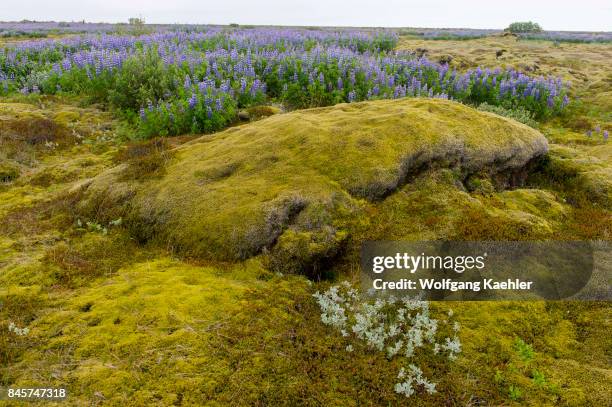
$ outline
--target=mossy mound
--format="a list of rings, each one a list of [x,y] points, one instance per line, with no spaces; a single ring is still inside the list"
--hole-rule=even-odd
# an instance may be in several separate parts
[[[609,160],[596,158],[595,156],[583,154],[579,151],[565,146],[554,146],[544,169],[550,175],[552,179],[560,184],[562,188],[569,191],[573,196],[573,200],[579,200],[584,197],[588,197],[588,199],[599,204],[608,209],[612,209],[612,167]]]
[[[529,240],[550,239],[566,219],[568,208],[560,203],[553,193],[541,190],[521,188],[484,195],[479,193],[471,194],[455,185],[456,181],[448,170],[425,174],[370,210],[370,217],[354,227],[353,240],[360,242],[368,240],[388,240],[417,241],[442,239],[451,240]],[[353,253],[354,258],[359,258],[359,253]]]
[[[130,163],[120,165],[98,176],[87,186],[81,208],[84,214],[101,222],[122,217],[134,235],[141,240],[155,239],[188,255],[218,259],[247,258],[269,248],[287,263],[298,252],[316,253],[316,258],[333,256],[350,234],[352,225],[366,205],[387,198],[424,171],[439,168],[449,168],[459,181],[473,174],[489,174],[500,186],[519,183],[526,166],[547,151],[547,142],[541,134],[527,126],[450,101],[423,99],[406,99],[346,104],[273,116],[256,123],[230,129],[212,136],[203,136],[172,151],[172,158],[165,162],[162,169],[156,168],[155,177],[129,177]]]

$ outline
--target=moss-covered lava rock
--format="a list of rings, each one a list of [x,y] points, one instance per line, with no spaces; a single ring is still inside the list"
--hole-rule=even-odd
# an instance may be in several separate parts
[[[136,237],[142,240],[154,239],[189,255],[217,259],[247,258],[268,249],[289,265],[295,257],[308,259],[333,256],[351,233],[351,225],[366,206],[386,199],[424,171],[447,168],[461,181],[473,174],[488,174],[499,184],[515,184],[528,164],[548,151],[546,139],[536,130],[507,119],[445,100],[406,99],[340,105],[273,116],[259,122],[232,128],[212,136],[204,136],[175,149],[154,178],[125,177],[130,163],[121,164],[94,179],[85,188],[80,210],[88,216],[105,222],[121,217]]]

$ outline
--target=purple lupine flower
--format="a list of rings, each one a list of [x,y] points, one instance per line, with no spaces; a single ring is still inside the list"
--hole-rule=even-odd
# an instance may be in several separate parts
[[[569,104],[569,97],[566,95],[564,95],[562,103],[562,105],[563,109],[565,107]]]
[[[192,110],[196,107],[198,101],[197,97],[195,93],[194,92],[188,102],[189,109],[193,109]]]
[[[604,130],[603,133],[603,137],[604,141],[606,141],[607,143],[608,137],[609,135],[608,130]]]
[[[328,91],[351,91],[346,99],[357,100],[356,78],[366,79],[363,84],[364,99],[425,95],[461,100],[468,96],[470,87],[475,90],[474,97],[486,96],[498,101],[506,100],[532,109],[524,99],[531,98],[539,107],[564,108],[569,102],[566,93],[570,85],[559,78],[533,78],[514,70],[477,68],[461,75],[444,64],[439,64],[400,52],[380,53],[375,46],[373,52],[357,52],[358,43],[380,37],[360,32],[306,32],[290,30],[256,30],[247,33],[237,31],[226,33],[220,31],[157,33],[135,37],[111,35],[93,36],[44,42],[36,41],[0,51],[4,69],[8,69],[11,73],[0,72],[0,81],[7,91],[23,83],[22,77],[13,73],[18,65],[39,64],[60,77],[78,69],[93,79],[95,75],[120,69],[126,59],[140,54],[140,47],[157,52],[165,66],[176,65],[185,75],[183,84],[174,78],[174,89],[184,86],[190,94],[195,86],[196,92],[207,98],[206,105],[217,111],[217,101],[220,93],[236,101],[240,87],[246,81],[243,93],[249,89],[253,96],[265,92],[265,80],[276,71],[280,87],[285,93],[292,78],[295,83],[306,78],[315,83],[318,79]],[[324,75],[328,66],[338,73],[337,83],[333,84]],[[177,96],[174,91],[166,90],[161,100],[172,100]],[[50,59],[46,50],[64,54],[57,61]],[[204,50],[197,45],[209,42],[216,45],[212,48]],[[176,113],[187,108],[188,102],[174,107]],[[305,45],[314,41],[314,47]],[[33,90],[25,87],[24,93]]]
[[[595,128],[595,131],[598,135],[601,131],[601,126],[599,125],[598,124]]]
[[[208,84],[204,81],[198,84],[198,88],[200,92],[200,93],[205,94],[208,88]]]
[[[348,94],[348,102],[350,103],[354,102],[356,98],[356,94],[355,91],[350,91]]]
[[[312,73],[310,73],[308,77],[308,79],[309,85],[313,85],[314,81],[314,78]]]
[[[592,130],[587,130],[586,132],[586,136],[589,137],[593,136],[592,135]]]

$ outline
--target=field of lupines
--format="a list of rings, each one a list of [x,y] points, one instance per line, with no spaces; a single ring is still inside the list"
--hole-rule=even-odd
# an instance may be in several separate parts
[[[160,32],[143,35],[93,34],[54,40],[39,40],[23,42],[0,49],[0,94],[16,93],[73,94],[86,96],[90,102],[107,104],[130,120],[143,136],[209,132],[223,128],[233,121],[240,109],[262,104],[281,103],[289,109],[323,106],[344,102],[421,96],[450,99],[475,105],[486,102],[491,105],[527,109],[536,119],[558,114],[569,102],[567,94],[569,85],[554,77],[531,77],[511,69],[477,69],[459,72],[411,53],[394,51],[398,36],[392,31],[373,31],[282,29],[212,29],[196,32]]]

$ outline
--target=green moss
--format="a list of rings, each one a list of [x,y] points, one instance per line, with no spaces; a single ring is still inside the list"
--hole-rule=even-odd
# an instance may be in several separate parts
[[[361,225],[353,235],[353,239],[358,242],[366,240],[428,240],[440,239],[463,240],[523,240],[549,238],[565,224],[571,216],[571,209],[553,194],[545,191],[528,189],[518,189],[509,191],[493,192],[484,195],[480,192],[471,194],[461,188],[461,184],[454,174],[448,171],[435,171],[423,175],[370,210],[370,218]],[[348,256],[352,258],[358,258],[358,246]]]
[[[547,160],[543,161],[538,171],[532,174],[530,183],[536,186],[560,190],[571,203],[575,204],[596,203],[608,209],[612,208],[612,167],[611,163],[583,153],[573,148],[561,146],[553,146]]]
[[[362,220],[360,224],[355,226],[354,240],[358,241],[371,240],[428,240],[451,235],[455,229],[455,221],[461,218],[462,214],[466,207],[478,205],[479,201],[460,188],[461,184],[456,175],[449,170],[425,173],[383,201],[367,210],[369,216]],[[351,255],[357,257],[357,251]]]
[[[69,182],[78,179],[79,175],[76,171],[72,171],[62,166],[50,166],[42,169],[33,174],[29,179],[28,182],[32,185],[44,187],[48,187],[54,184],[59,184]]]
[[[309,275],[314,278],[318,278],[327,271],[329,265],[325,263],[337,255],[344,241],[347,237],[347,233],[343,231],[337,231],[330,228],[323,228],[314,232],[308,231],[297,231],[290,229],[283,233],[274,247],[271,253],[269,266],[272,270],[287,273],[296,273]]]
[[[186,143],[158,174],[141,177],[137,164],[126,178],[125,169],[138,159],[138,151],[117,155],[112,140],[112,118],[94,109],[82,109],[34,96],[26,104],[0,103],[0,121],[48,120],[92,143],[53,150],[26,143],[0,145],[0,160],[21,168],[21,177],[0,189],[0,386],[68,386],[71,395],[66,405],[291,405],[305,401],[321,405],[403,405],[408,401],[392,391],[399,366],[364,348],[348,354],[343,338],[323,325],[311,294],[327,286],[294,276],[279,277],[270,271],[301,271],[314,278],[340,272],[342,277],[357,279],[359,243],[368,239],[605,239],[612,235],[612,218],[608,209],[611,144],[585,138],[581,132],[598,123],[608,127],[610,94],[605,89],[605,54],[598,45],[587,52],[603,61],[587,69],[602,78],[590,88],[577,82],[588,103],[543,127],[552,145],[550,159],[531,171],[527,185],[510,191],[495,183],[495,172],[513,171],[541,150],[539,133],[450,102],[420,100],[353,104],[281,115]],[[453,308],[461,324],[462,355],[453,365],[418,356],[415,360],[438,384],[438,395],[412,397],[410,405],[605,405],[612,398],[609,353],[611,348],[609,303],[463,303],[433,303],[434,313]],[[92,178],[114,162],[120,165],[95,179],[80,212],[105,226],[122,216],[131,237],[159,242],[165,250],[200,256],[188,263],[136,244],[117,229],[107,234],[74,230],[73,203]],[[494,63],[494,49],[508,48],[508,63],[525,53],[532,64],[531,46],[555,64],[556,58],[538,44],[506,43],[506,39],[482,39],[469,46],[481,63]],[[202,258],[250,257],[246,262],[202,264]],[[452,42],[453,64],[475,62]],[[25,338],[7,332],[9,320],[32,330]],[[533,357],[525,361],[515,347],[517,337],[533,350]],[[35,187],[29,181],[51,174],[49,181]],[[452,43],[431,42],[431,53]],[[520,391],[520,402],[513,403],[510,388]],[[68,189],[75,194],[69,199],[58,197]],[[491,52],[478,50],[491,42]],[[565,52],[578,52],[573,44]]]
[[[546,191],[531,189],[517,189],[503,192],[495,196],[500,200],[496,202],[491,203],[498,207],[510,210],[517,210],[529,213],[551,221],[557,220],[558,221],[563,220],[567,214],[567,210],[554,194]]]
[[[121,266],[136,261],[139,257],[143,258],[146,252],[140,250],[137,258],[133,254],[137,249],[132,241],[119,234],[114,233],[88,232],[78,237],[74,237],[69,240],[60,242],[47,250],[42,260],[45,265],[45,272],[51,275],[56,284],[71,287],[79,287],[99,276],[112,276]],[[106,232],[107,228],[101,229]]]
[[[13,164],[0,162],[0,183],[7,183],[11,182],[15,180],[19,177],[20,173],[19,167]]]
[[[466,180],[465,185],[468,191],[483,194],[488,195],[494,192],[495,188],[493,184],[489,178],[485,176],[480,176],[476,175],[470,177]]]
[[[81,115],[79,112],[70,110],[64,110],[58,112],[53,115],[53,119],[57,122],[67,126],[70,123],[78,122],[81,117]]]
[[[44,382],[71,386],[71,399],[72,403],[104,397],[109,403],[130,400],[131,405],[158,403],[170,404],[181,396],[202,400],[202,393],[210,392],[222,384],[217,377],[231,372],[230,368],[208,344],[210,337],[214,339],[228,314],[236,311],[240,305],[239,298],[248,288],[237,281],[215,276],[214,269],[190,266],[167,259],[161,259],[138,264],[121,271],[117,277],[101,281],[94,287],[82,289],[63,304],[62,309],[41,317],[31,324],[31,341],[40,342],[37,348],[21,354],[18,362],[9,377],[3,378],[14,385],[39,382],[31,373],[41,370],[47,375]]]
[[[18,187],[13,186],[12,188],[5,190],[0,190],[0,218],[4,218],[7,214],[18,208],[25,208],[31,205],[36,200],[37,194],[39,191],[34,188]]]
[[[255,120],[268,117],[277,114],[281,113],[281,109],[275,106],[263,106],[254,106],[247,109],[247,113],[248,112],[251,119],[255,119]]]
[[[544,153],[547,147],[544,138],[534,130],[488,113],[482,113],[454,102],[420,99],[407,99],[396,101],[377,101],[301,111],[271,117],[262,121],[228,130],[213,136],[204,136],[173,150],[175,157],[165,167],[165,173],[161,178],[141,183],[130,182],[120,177],[123,169],[118,167],[98,177],[87,189],[83,210],[85,214],[116,218],[120,211],[135,235],[144,240],[152,237],[187,254],[205,258],[226,259],[246,258],[274,245],[277,239],[299,218],[315,218],[299,220],[305,227],[295,227],[303,238],[312,233],[321,236],[326,235],[325,228],[347,231],[343,219],[355,217],[363,199],[375,202],[393,193],[426,167],[453,167],[461,175],[486,169],[492,173],[519,170],[535,157]],[[308,207],[326,206],[326,202],[334,202],[325,221],[320,221]],[[108,206],[112,215],[103,213]],[[352,216],[340,215],[352,211]]]
[[[119,151],[115,158],[115,162],[125,162],[121,177],[121,181],[140,180],[151,178],[160,177],[163,173],[166,165],[173,155],[172,151],[168,151],[169,147],[168,142],[164,139],[157,138],[147,141],[130,143],[123,149]]]
[[[35,318],[17,320],[32,330],[28,341],[37,345],[29,348],[14,346],[11,372],[4,372],[3,384],[14,386],[62,384],[70,389],[69,406],[94,400],[130,405],[182,403],[187,404],[251,405],[261,402],[283,406],[301,398],[326,405],[401,404],[407,401],[392,389],[399,366],[378,352],[371,352],[357,344],[353,353],[345,352],[346,339],[319,322],[319,309],[311,296],[315,289],[305,279],[291,276],[260,281],[256,278],[261,265],[256,261],[224,267],[194,266],[164,257],[123,268],[114,277],[100,279],[95,284],[50,298],[46,309],[34,313]],[[605,304],[525,302],[521,303],[485,302],[432,303],[432,315],[443,314],[452,306],[461,325],[462,354],[452,365],[431,356],[416,355],[414,360],[437,382],[438,393],[432,396],[421,394],[409,401],[417,406],[436,406],[451,398],[457,404],[465,404],[476,398],[487,404],[508,404],[510,386],[520,388],[523,404],[539,405],[557,402],[569,405],[597,405],[610,396],[605,350],[610,342]],[[13,304],[17,301],[39,301],[40,289],[14,289]],[[532,377],[535,369],[543,374],[546,382],[537,384]],[[517,345],[529,350],[529,358]]]

